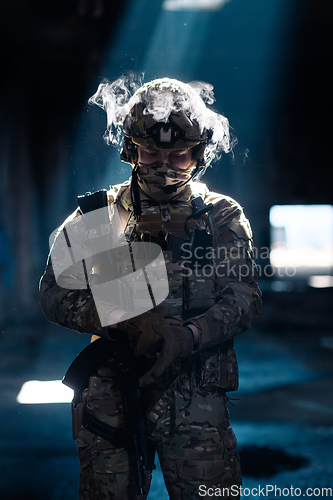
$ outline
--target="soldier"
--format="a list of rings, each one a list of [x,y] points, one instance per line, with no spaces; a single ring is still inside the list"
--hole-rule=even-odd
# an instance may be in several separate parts
[[[88,273],[104,274],[98,262],[93,262],[83,271],[78,269],[67,276],[68,289],[57,285],[50,258],[40,284],[42,307],[48,320],[72,329],[116,342],[120,335],[128,336],[141,370],[140,386],[144,392],[147,418],[156,425],[149,436],[149,454],[157,451],[169,495],[172,500],[201,498],[205,495],[239,497],[241,474],[235,436],[230,425],[226,392],[238,390],[238,370],[233,338],[251,327],[258,315],[261,303],[261,294],[256,281],[256,268],[253,261],[251,228],[239,204],[228,196],[212,192],[201,182],[195,180],[220,153],[231,149],[228,120],[207,107],[213,102],[212,86],[196,83],[188,84],[165,78],[146,83],[130,96],[121,81],[102,83],[92,100],[108,112],[107,141],[115,143],[122,129],[124,136],[121,159],[133,166],[132,179],[107,191],[108,207],[118,207],[127,241],[155,242],[162,248],[168,274],[169,296],[150,311],[128,319],[126,309],[111,302],[96,306],[90,289],[84,289]],[[132,452],[127,446],[113,443],[94,432],[83,422],[76,436],[81,467],[79,495],[80,500],[111,498],[132,500],[137,497]],[[86,393],[86,414],[113,428],[125,428],[124,415],[118,380],[115,374],[114,360],[110,359],[100,364],[89,380],[89,387]],[[79,207],[61,226],[67,228],[82,213]],[[151,474],[148,470],[142,499],[147,497]],[[82,286],[69,286],[74,277]]]

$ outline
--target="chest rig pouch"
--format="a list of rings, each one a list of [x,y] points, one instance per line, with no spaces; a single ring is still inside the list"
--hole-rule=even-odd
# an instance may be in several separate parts
[[[215,302],[215,291],[214,264],[212,256],[212,235],[207,231],[207,227],[196,225],[190,230],[188,226],[190,220],[199,220],[203,214],[208,213],[214,208],[212,203],[206,205],[199,195],[191,201],[193,212],[185,219],[184,229],[189,237],[189,242],[183,244],[182,261],[184,285],[183,302],[184,316],[193,315],[194,310],[207,309],[213,306]]]
[[[168,276],[169,294],[162,304],[156,307],[154,311],[167,316],[177,317],[181,320],[185,320],[205,311],[215,304],[215,285],[214,274],[212,270],[212,252],[208,255],[209,249],[212,245],[212,237],[207,228],[207,223],[202,219],[202,215],[212,210],[213,204],[206,205],[199,196],[192,200],[190,205],[186,203],[152,205],[148,203],[142,203],[142,214],[140,222],[135,224],[129,239],[139,239],[144,241],[157,243],[163,250]],[[209,276],[204,276],[202,272],[207,270],[210,266]]]

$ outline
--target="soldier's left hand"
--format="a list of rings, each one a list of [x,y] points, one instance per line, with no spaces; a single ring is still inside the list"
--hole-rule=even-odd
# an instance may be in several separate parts
[[[154,355],[161,350],[162,344],[162,340],[157,332],[161,331],[166,325],[165,317],[160,314],[148,312],[121,322],[117,323],[117,330],[121,331],[127,334],[131,345],[134,349],[136,357],[148,354]]]
[[[163,346],[158,356],[157,361],[153,367],[145,374],[140,379],[140,386],[144,387],[153,383],[178,357],[185,358],[191,355],[193,351],[193,336],[189,328],[178,326],[165,324],[162,329],[157,330],[154,325],[154,330],[163,341]]]

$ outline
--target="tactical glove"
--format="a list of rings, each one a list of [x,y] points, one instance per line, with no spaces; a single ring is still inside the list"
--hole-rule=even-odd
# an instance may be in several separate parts
[[[151,326],[163,341],[163,346],[158,356],[157,362],[155,364],[149,371],[140,378],[140,386],[144,387],[153,383],[178,357],[185,358],[191,355],[193,351],[194,342],[193,341],[193,335],[190,328],[179,326],[165,324],[163,328],[157,329],[156,323]]]
[[[154,355],[161,350],[163,342],[161,337],[156,332],[163,330],[167,324],[164,316],[156,313],[151,313],[147,312],[139,316],[117,323],[117,329],[127,334],[131,345],[134,348],[136,356],[148,354]]]

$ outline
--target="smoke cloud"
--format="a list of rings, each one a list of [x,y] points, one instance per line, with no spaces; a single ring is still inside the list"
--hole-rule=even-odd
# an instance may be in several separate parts
[[[143,77],[138,77],[133,74],[128,75],[119,77],[114,83],[104,80],[99,86],[96,93],[89,100],[89,104],[95,104],[104,109],[107,115],[107,129],[104,135],[106,142],[110,145],[121,146],[123,137],[122,125],[126,116],[136,103],[143,101],[145,105],[144,113],[152,116],[156,122],[167,122],[171,114],[176,115],[180,113],[188,120],[190,124],[197,123],[201,133],[205,130],[209,130],[213,133],[205,151],[205,161],[207,166],[214,160],[220,159],[222,152],[229,153],[237,141],[230,138],[229,123],[227,118],[209,108],[215,101],[214,93],[212,84],[200,81],[193,81],[187,84],[180,81],[164,78],[142,84]],[[177,87],[176,93],[170,89]]]
[[[119,77],[115,82],[110,82],[105,78],[98,87],[98,88],[95,94],[89,98],[88,103],[97,105],[105,111],[107,115],[107,129],[104,134],[104,138],[108,145],[120,146],[123,138],[122,125],[127,113],[126,105],[132,96],[142,85],[143,79],[131,73],[128,75]]]

